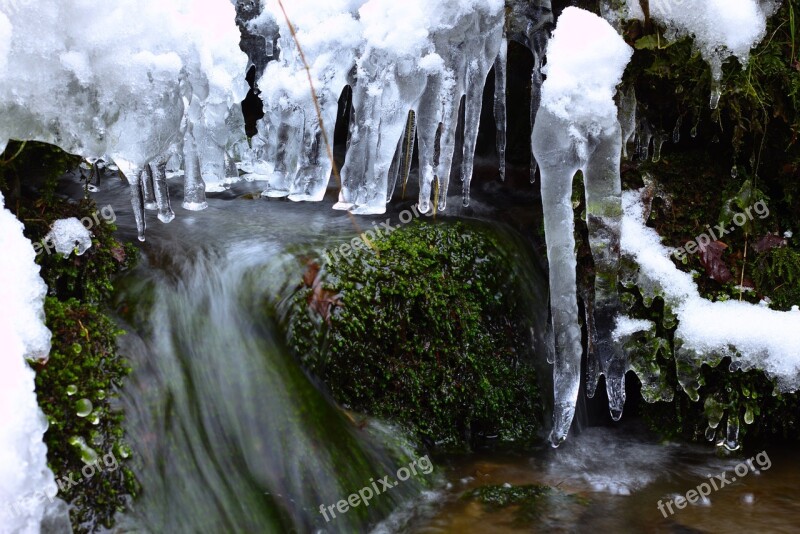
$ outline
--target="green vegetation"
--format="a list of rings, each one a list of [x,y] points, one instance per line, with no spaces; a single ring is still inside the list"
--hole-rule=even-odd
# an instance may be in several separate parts
[[[507,485],[482,486],[464,493],[461,499],[480,501],[488,513],[497,512],[507,508],[511,510],[513,514],[512,524],[516,527],[523,527],[535,524],[537,528],[558,527],[560,513],[570,508],[587,506],[588,502],[585,498],[564,493],[552,487],[536,484],[516,486]],[[571,516],[567,512],[566,517]]]
[[[784,0],[778,12],[769,20],[765,40],[751,52],[751,61],[743,69],[734,58],[724,63],[723,90],[717,110],[708,108],[711,91],[710,69],[688,38],[669,43],[661,26],[631,20],[624,28],[626,40],[636,49],[622,85],[636,89],[639,118],[649,126],[656,142],[666,140],[661,158],[623,162],[623,182],[627,189],[643,187],[643,174],[653,177],[657,194],[649,222],[669,246],[680,247],[717,224],[729,222],[733,214],[745,211],[761,199],[769,208],[769,217],[752,219],[719,241],[713,255],[691,254],[675,264],[687,272],[693,272],[702,296],[714,300],[740,299],[754,303],[766,298],[773,309],[787,310],[800,302],[800,248],[798,239],[800,203],[800,66],[796,16],[800,11],[800,0]],[[642,405],[642,412],[653,428],[666,436],[722,442],[733,414],[740,423],[740,441],[747,447],[759,447],[767,440],[783,439],[798,440],[798,394],[778,394],[774,383],[758,370],[730,370],[730,359],[718,358],[698,369],[675,357],[676,318],[660,297],[643,296],[635,285],[621,289],[629,315],[654,321],[656,330],[630,340],[631,361],[641,380],[644,399],[665,401]],[[580,275],[585,288],[593,278],[589,251],[578,234]],[[796,237],[784,240],[782,235],[789,229]],[[708,430],[708,421],[717,424],[716,429]],[[672,143],[676,131],[680,141]]]
[[[521,302],[521,277],[515,273],[514,251],[487,229],[462,223],[413,223],[397,228],[391,235],[370,240],[374,249],[359,249],[347,259],[329,265],[323,272],[313,263],[306,274],[304,286],[291,298],[288,328],[291,346],[306,368],[325,382],[336,400],[349,409],[392,420],[431,444],[453,449],[476,444],[496,435],[502,441],[530,439],[540,427],[543,418],[525,318],[526,303]]]
[[[121,333],[103,308],[110,298],[113,277],[133,264],[137,256],[135,248],[121,243],[114,238],[115,225],[102,220],[92,226],[92,247],[81,256],[40,253],[36,259],[49,290],[45,305],[46,323],[52,334],[52,349],[47,361],[34,364],[39,403],[49,422],[49,428],[45,435],[49,465],[57,479],[73,475],[73,480],[84,479],[78,484],[68,488],[66,483],[58,496],[74,506],[71,511],[72,523],[77,532],[90,532],[102,526],[111,526],[114,514],[125,508],[126,498],[137,493],[137,485],[131,470],[125,465],[130,453],[123,436],[123,415],[116,406],[117,396],[124,378],[130,370],[124,358],[117,352],[116,339]],[[12,142],[0,160],[0,187],[6,199],[6,206],[23,222],[25,235],[34,242],[41,242],[55,220],[70,217],[92,217],[99,209],[90,198],[74,202],[57,194],[57,178],[67,170],[76,167],[80,160],[51,146],[38,143],[27,143],[24,147]],[[99,458],[99,469],[89,479],[80,474],[85,463]],[[103,457],[112,453],[117,462],[104,462]]]

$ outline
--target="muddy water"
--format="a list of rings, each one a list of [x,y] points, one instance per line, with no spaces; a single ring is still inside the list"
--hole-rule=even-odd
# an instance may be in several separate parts
[[[616,428],[589,428],[556,450],[545,448],[527,454],[499,455],[495,453],[439,460],[447,466],[446,485],[434,502],[419,507],[408,531],[421,534],[448,533],[593,532],[680,533],[800,532],[800,500],[796,497],[800,483],[800,467],[794,451],[776,447],[754,453],[747,457],[717,458],[710,447],[682,444],[658,444],[651,435],[627,425]],[[476,500],[463,498],[463,493],[478,487],[504,484],[518,485],[541,484],[556,487],[560,492],[537,502],[533,521],[519,521],[519,506],[493,509]],[[708,498],[680,509],[672,503],[673,515],[665,504],[709,481],[712,476],[717,486],[723,485],[718,476],[730,482],[715,491],[711,486]],[[739,473],[748,473],[737,477],[736,466],[751,456],[754,470],[746,465],[739,467]],[[659,499],[664,503],[664,513],[658,510]]]

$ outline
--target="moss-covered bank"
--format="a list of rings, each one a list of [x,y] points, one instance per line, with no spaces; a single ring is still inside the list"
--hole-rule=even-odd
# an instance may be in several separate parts
[[[322,267],[311,261],[302,286],[291,299],[287,325],[291,347],[309,371],[323,380],[337,401],[349,409],[392,420],[410,430],[429,444],[449,448],[479,445],[492,438],[508,441],[530,439],[541,426],[543,415],[532,358],[531,341],[524,307],[535,303],[524,302],[518,258],[497,233],[477,224],[415,222],[398,228],[388,236],[373,236],[369,245],[357,249],[348,257]]]
[[[6,199],[6,205],[24,225],[24,234],[35,243],[41,243],[55,219],[88,217],[92,222],[92,246],[82,256],[51,254],[43,249],[36,259],[49,290],[45,305],[46,323],[52,334],[52,347],[48,360],[34,364],[38,401],[49,422],[45,440],[48,450],[48,463],[60,484],[58,497],[73,505],[71,512],[73,527],[77,532],[91,532],[102,526],[111,526],[116,512],[125,509],[127,498],[136,494],[136,482],[125,462],[131,452],[125,443],[123,432],[123,416],[116,404],[118,391],[130,370],[123,356],[117,352],[116,339],[121,333],[104,309],[112,290],[112,277],[133,265],[137,255],[135,248],[115,240],[115,227],[109,219],[96,217],[100,208],[88,197],[75,202],[57,194],[57,178],[78,165],[80,160],[48,145],[30,142],[23,147],[12,142],[0,159],[0,187]],[[86,464],[97,461],[96,468],[83,470]]]

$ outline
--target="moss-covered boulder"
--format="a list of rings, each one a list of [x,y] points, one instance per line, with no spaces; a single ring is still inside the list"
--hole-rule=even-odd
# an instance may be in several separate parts
[[[533,438],[541,425],[543,414],[534,367],[525,307],[536,303],[522,302],[521,276],[515,270],[520,261],[516,251],[491,230],[474,224],[442,222],[416,222],[398,228],[388,236],[375,237],[347,257],[321,267],[311,261],[301,289],[293,296],[287,325],[291,347],[308,370],[323,380],[336,400],[349,409],[392,420],[407,428],[428,443],[450,448],[481,444],[487,437],[510,441]]]

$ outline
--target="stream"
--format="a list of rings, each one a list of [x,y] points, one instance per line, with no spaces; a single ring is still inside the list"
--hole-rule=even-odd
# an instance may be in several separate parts
[[[743,478],[672,514],[660,512],[656,504],[686,493],[716,475],[734,473],[740,458],[717,459],[711,446],[660,443],[632,416],[613,426],[599,426],[579,404],[579,431],[557,450],[544,443],[525,452],[480,451],[464,455],[430,455],[435,471],[415,476],[378,496],[369,507],[354,508],[330,521],[324,520],[319,507],[336,503],[413,460],[416,453],[400,432],[387,424],[344,412],[331,400],[290,354],[280,329],[280,303],[298,287],[304,256],[357,233],[349,217],[313,204],[249,199],[246,192],[260,187],[244,184],[235,192],[209,199],[209,209],[198,213],[175,208],[182,215],[168,225],[157,223],[150,226],[139,266],[120,280],[116,302],[118,317],[126,332],[121,347],[135,369],[122,393],[129,442],[135,454],[132,467],[143,488],[141,494],[114,532],[395,532],[438,533],[590,532],[600,529],[616,532],[796,532],[800,525],[800,506],[793,491],[800,483],[800,472],[790,450],[767,450],[770,467],[759,464]],[[556,489],[529,508],[519,505],[496,508],[463,496],[477,487],[515,485],[543,484]],[[125,184],[107,181],[94,196],[99,206],[113,205],[121,239],[136,240]],[[532,286],[547,287],[539,268],[531,266]],[[493,211],[477,200],[470,212],[484,218]],[[513,215],[530,198],[522,198],[504,211]]]

